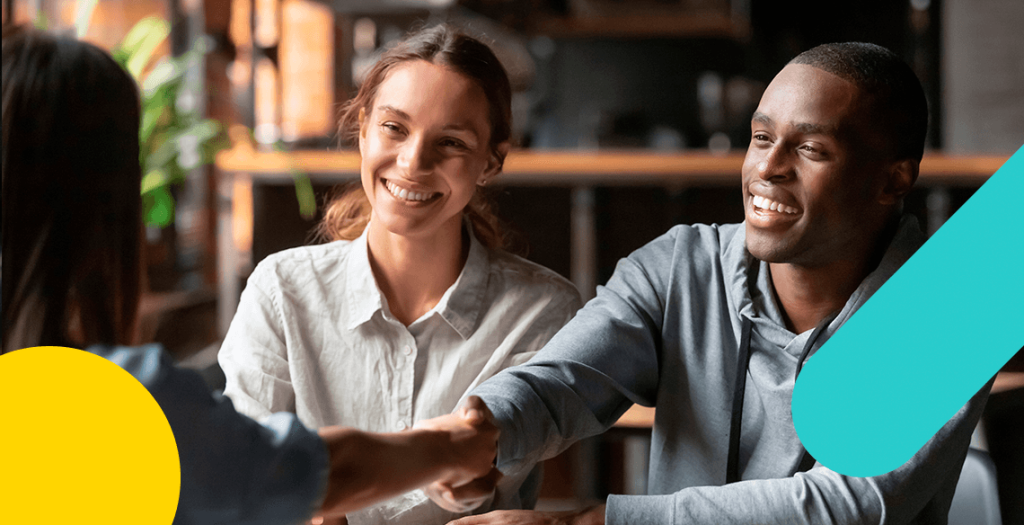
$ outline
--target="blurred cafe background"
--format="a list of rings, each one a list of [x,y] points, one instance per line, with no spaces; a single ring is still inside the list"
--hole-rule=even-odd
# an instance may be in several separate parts
[[[525,256],[572,279],[586,299],[611,275],[617,260],[679,223],[723,223],[743,220],[738,173],[749,138],[749,118],[769,80],[797,53],[824,42],[866,40],[892,49],[912,66],[923,83],[931,107],[928,146],[918,183],[906,204],[931,234],[1024,143],[1024,2],[1016,0],[504,0],[3,0],[3,23],[32,23],[57,31],[73,32],[111,51],[139,80],[144,99],[142,196],[146,215],[146,292],[143,304],[142,339],[162,342],[184,366],[200,369],[215,390],[224,386],[215,356],[249,274],[262,257],[310,242],[324,202],[339,186],[358,180],[358,154],[336,134],[338,107],[357,90],[363,74],[385,47],[411,30],[445,20],[490,43],[512,77],[515,145],[491,193],[500,215],[516,229]],[[636,409],[605,437],[580,443],[548,464],[542,504],[551,508],[612,493],[644,493],[651,411]],[[973,446],[989,452],[994,465],[1003,524],[1024,524],[1024,352],[1019,352],[999,375]]]

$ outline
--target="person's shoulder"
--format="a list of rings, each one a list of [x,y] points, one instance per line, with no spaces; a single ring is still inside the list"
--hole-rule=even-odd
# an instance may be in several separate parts
[[[659,263],[684,257],[696,257],[703,258],[720,256],[730,249],[737,241],[742,242],[742,224],[695,224],[691,225],[677,225],[671,228],[665,233],[633,253],[630,257],[642,261],[648,261],[652,259]]]
[[[518,293],[526,295],[552,295],[565,296],[579,302],[580,295],[574,284],[563,276],[548,268],[519,256],[507,252],[503,250],[488,249],[490,262],[488,270],[491,277],[497,279],[505,289],[516,289]]]
[[[249,279],[250,283],[255,282],[261,285],[279,286],[304,285],[311,281],[321,281],[329,279],[342,272],[345,263],[352,251],[353,241],[334,241],[329,243],[291,248],[269,255],[261,261],[257,265]]]

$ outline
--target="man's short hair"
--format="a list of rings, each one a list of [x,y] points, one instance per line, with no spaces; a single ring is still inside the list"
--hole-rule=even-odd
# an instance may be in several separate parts
[[[919,80],[910,67],[893,52],[875,44],[857,42],[822,44],[802,53],[789,63],[809,65],[833,74],[853,83],[872,100],[880,132],[892,146],[892,151],[896,159],[912,158],[918,161],[922,158],[928,122],[928,109],[924,91]]]

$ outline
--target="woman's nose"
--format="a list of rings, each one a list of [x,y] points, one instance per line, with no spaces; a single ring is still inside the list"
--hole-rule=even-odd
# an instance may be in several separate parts
[[[408,175],[413,176],[428,172],[431,164],[429,152],[425,141],[418,137],[409,137],[402,146],[399,152],[397,160],[398,167],[406,172]]]

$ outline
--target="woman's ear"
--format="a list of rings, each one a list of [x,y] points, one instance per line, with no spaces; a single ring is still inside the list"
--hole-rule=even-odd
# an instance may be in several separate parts
[[[489,180],[500,173],[502,169],[504,161],[510,149],[510,141],[505,141],[496,146],[492,151],[489,157],[487,165],[484,171],[481,175],[478,181],[478,185],[486,185]]]
[[[909,193],[917,179],[919,171],[919,162],[909,159],[904,159],[891,164],[886,174],[886,178],[885,183],[879,194],[879,201],[881,204],[890,205],[898,203]]]
[[[363,149],[363,142],[366,136],[366,132],[367,128],[366,123],[366,117],[365,108],[360,108],[358,115],[358,123],[359,127],[358,140],[358,147],[361,154]]]

